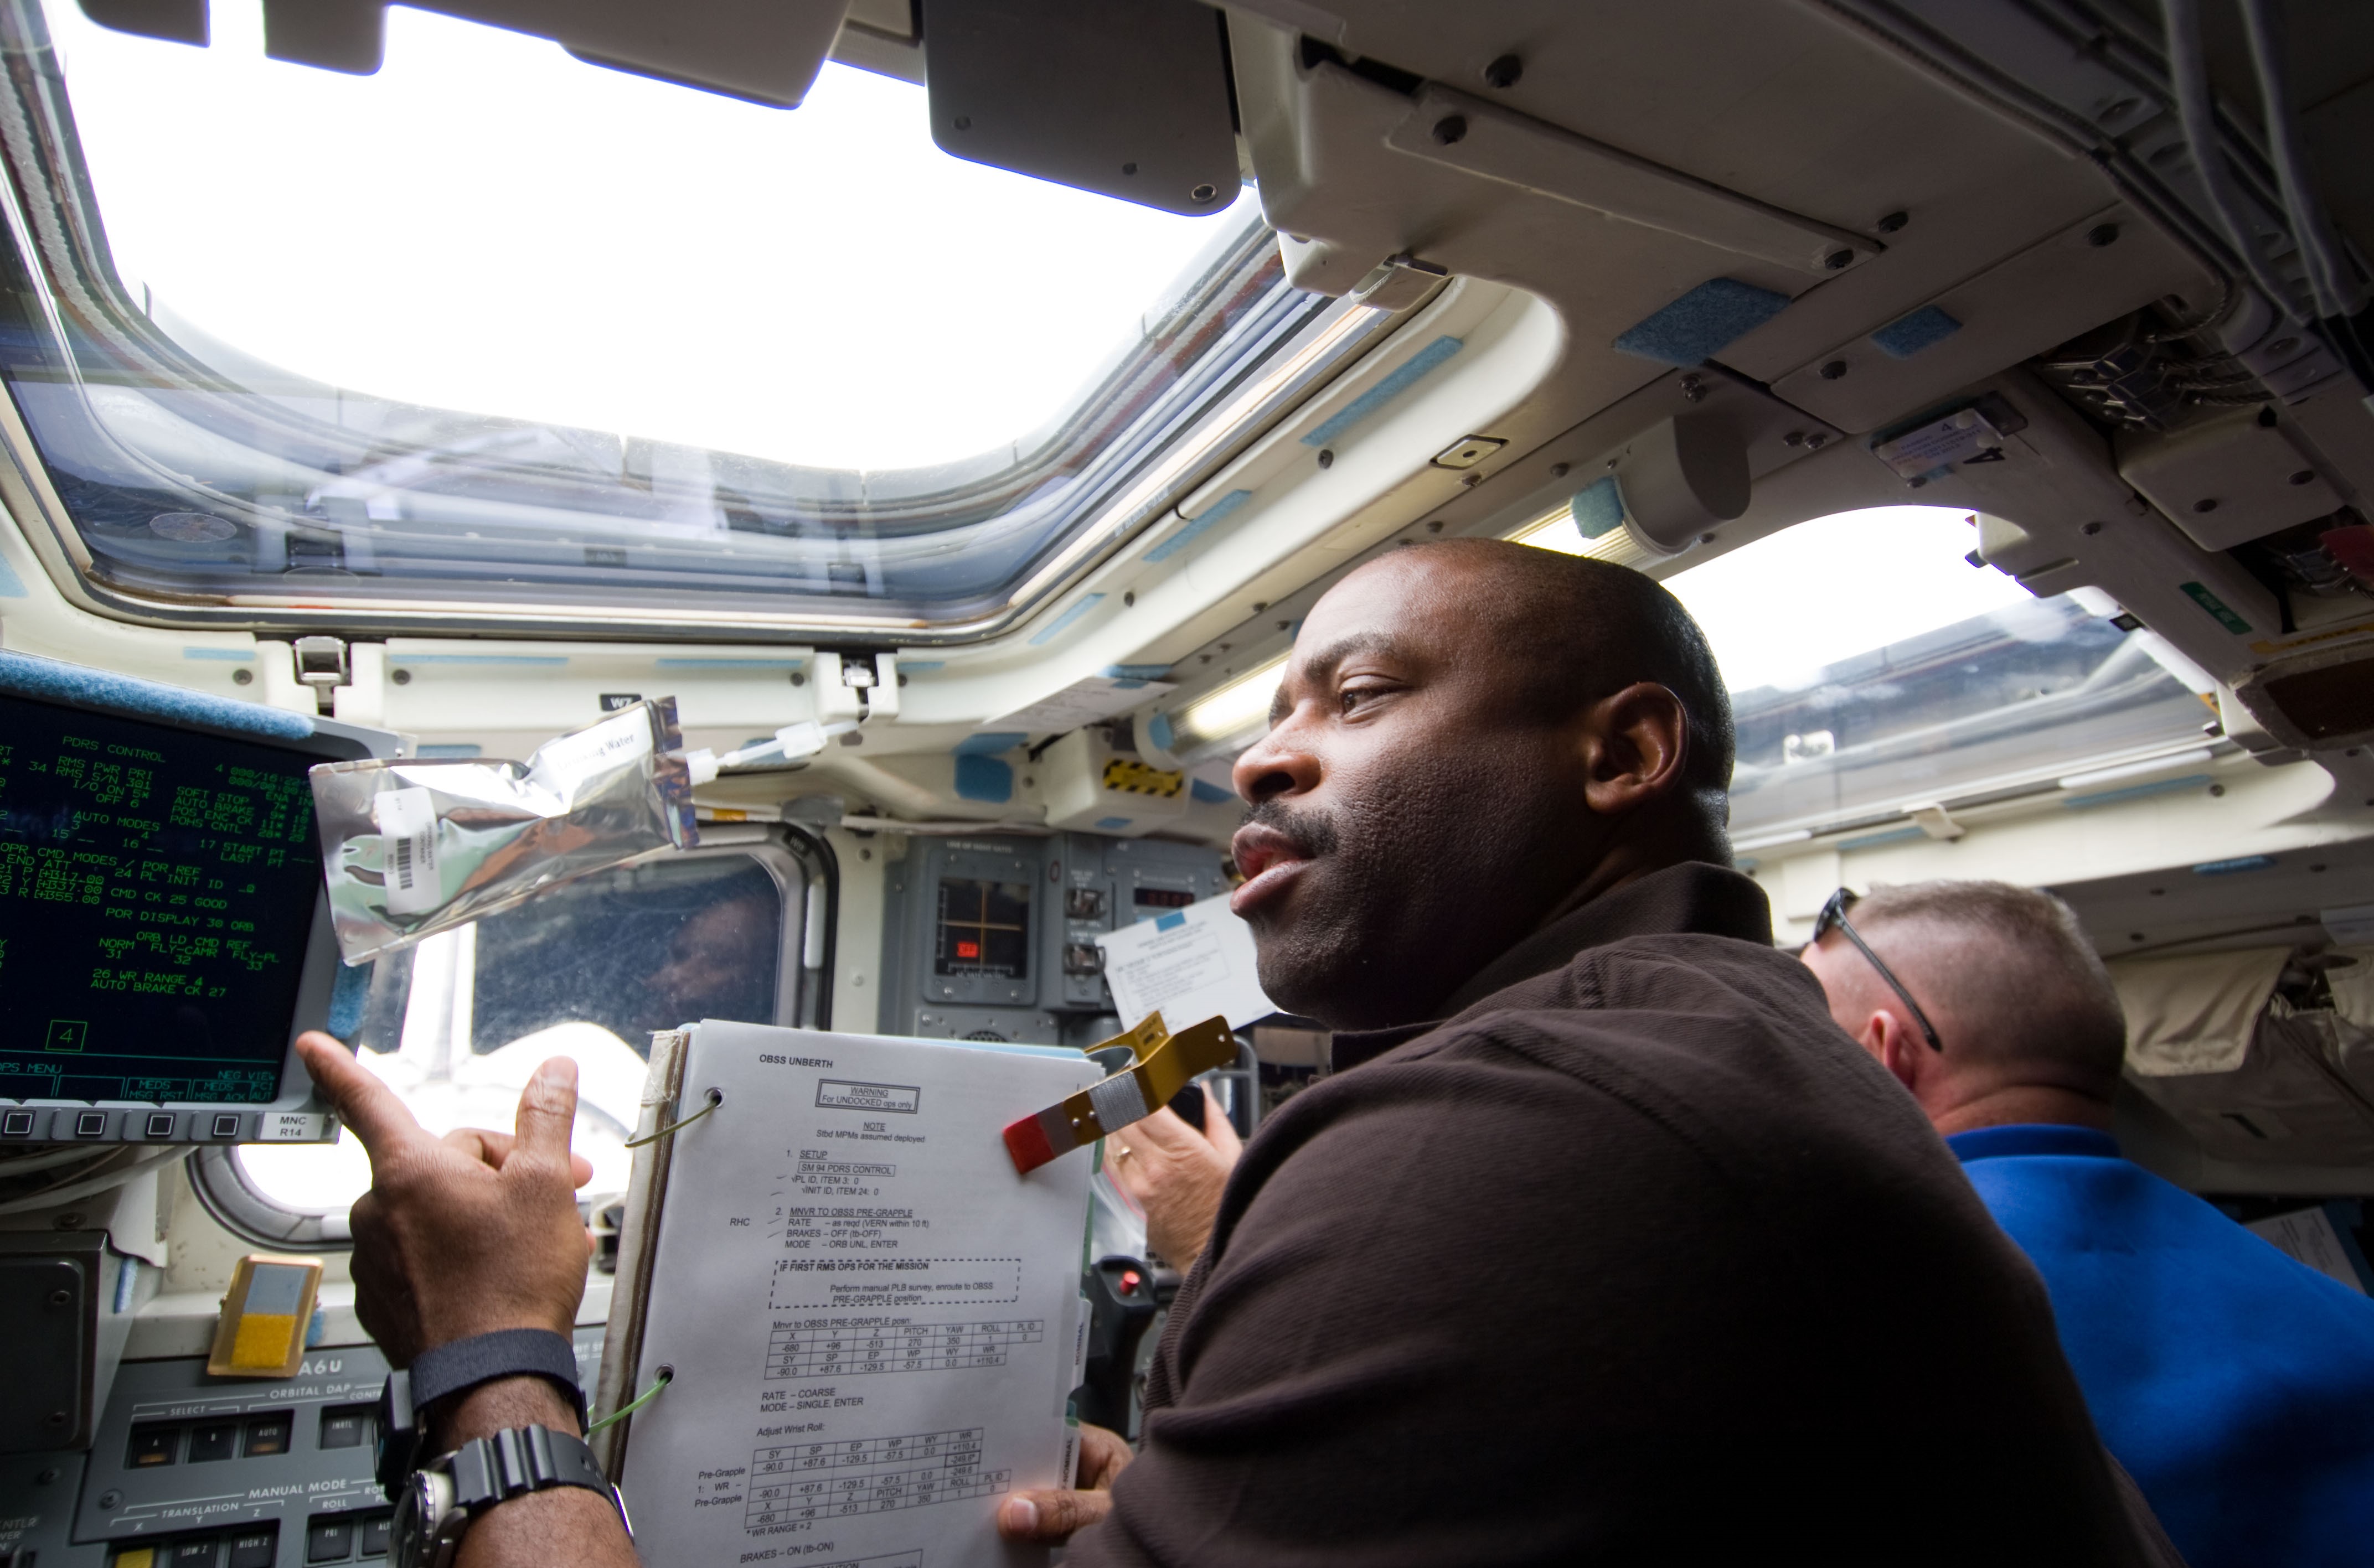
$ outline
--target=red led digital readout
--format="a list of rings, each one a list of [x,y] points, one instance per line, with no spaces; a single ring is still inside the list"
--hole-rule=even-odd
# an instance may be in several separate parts
[[[976,960],[981,956],[981,946],[978,942],[959,940],[956,944],[956,953],[958,959]]]

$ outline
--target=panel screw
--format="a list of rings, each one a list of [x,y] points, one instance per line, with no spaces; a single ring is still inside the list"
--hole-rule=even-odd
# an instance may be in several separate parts
[[[1331,449],[1323,449],[1318,453],[1317,461],[1320,467],[1323,469],[1331,468],[1334,460],[1334,455]]]
[[[1903,228],[1909,223],[1909,215],[1903,211],[1896,211],[1884,216],[1878,220],[1875,226],[1881,233],[1894,233]]]
[[[103,1510],[112,1510],[120,1504],[123,1500],[123,1494],[121,1491],[112,1489],[100,1494],[97,1504]]]
[[[790,684],[795,687],[804,686],[805,683],[805,674],[801,672],[793,672],[790,676]]]
[[[1441,519],[1433,519],[1428,521],[1425,526],[1428,533],[1440,533],[1442,530],[1444,525]]]
[[[1134,607],[1135,601],[1135,595],[1134,591],[1124,591],[1123,600],[1124,607]]]
[[[1125,162],[1121,165],[1121,171],[1124,177],[1133,177],[1137,173],[1138,165],[1134,162]]]
[[[1804,433],[1800,431],[1790,431],[1782,438],[1784,445],[1792,448],[1804,444],[1806,439]]]
[[[1710,532],[1699,534],[1697,542],[1702,545],[1710,545],[1716,542],[1718,535],[1713,532]]]
[[[2099,521],[2090,521],[2081,526],[2081,533],[2090,537],[2100,533],[2103,530],[2105,525]]]
[[[1843,378],[1847,373],[1849,367],[1844,360],[1834,360],[1822,365],[1818,373],[1823,380],[1835,380]]]
[[[2316,475],[2313,470],[2300,470],[2290,474],[2287,482],[2292,486],[2298,486],[2309,485],[2315,479]]]
[[[2121,231],[2116,223],[2105,223],[2089,229],[2085,237],[2087,245],[2094,248],[2105,248],[2116,242]]]
[[[1438,144],[1447,146],[1454,144],[1464,138],[1469,128],[1464,116],[1454,114],[1446,116],[1436,123],[1432,129],[1432,137]]]
[[[1191,199],[1199,204],[1212,202],[1217,193],[1216,187],[1209,183],[1200,183],[1191,190]]]
[[[1512,88],[1522,77],[1523,67],[1521,58],[1513,53],[1499,55],[1483,69],[1483,78],[1488,86],[1501,89]]]
[[[953,125],[956,130],[961,132],[970,130],[971,123],[968,116],[958,115],[954,118]]]
[[[1825,266],[1829,270],[1840,270],[1851,264],[1854,258],[1853,251],[1843,249],[1831,252],[1825,257]]]
[[[908,674],[900,672],[897,678],[897,685],[903,687],[910,684],[910,678]]]
[[[1551,465],[1548,475],[1554,479],[1565,477],[1570,471],[1570,465],[1565,462],[1558,462]]]
[[[2216,509],[2218,503],[2215,498],[2204,498],[2195,501],[2191,509],[2195,512],[2205,514]]]
[[[253,672],[247,669],[242,668],[233,671],[232,677],[234,684],[243,685],[252,684],[254,678]]]
[[[1257,614],[1268,609],[1268,602],[1257,602],[1252,607],[1252,612]]]
[[[45,1485],[53,1483],[60,1478],[61,1470],[53,1466],[43,1469],[36,1475],[37,1483]]]
[[[2214,783],[2208,787],[2208,793],[2213,797],[2223,797],[2227,791],[2226,785]]]
[[[53,1219],[53,1229],[61,1231],[73,1231],[82,1228],[85,1219],[84,1212],[77,1211],[69,1211],[59,1214]]]
[[[398,669],[391,673],[391,678],[393,683],[398,685],[405,685],[410,684],[413,678],[412,673],[408,669]]]
[[[1815,432],[1806,438],[1805,444],[1809,450],[1816,450],[1825,445],[1828,438],[1824,432]]]

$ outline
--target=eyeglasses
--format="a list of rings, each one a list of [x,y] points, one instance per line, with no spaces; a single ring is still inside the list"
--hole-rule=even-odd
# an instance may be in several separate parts
[[[1842,886],[1831,895],[1816,917],[1811,941],[1817,944],[1833,928],[1843,934],[1908,1007],[1931,1049],[1943,1053],[1938,1034],[1903,983],[1893,974],[1849,922],[1846,915],[1859,901],[1860,895]]]

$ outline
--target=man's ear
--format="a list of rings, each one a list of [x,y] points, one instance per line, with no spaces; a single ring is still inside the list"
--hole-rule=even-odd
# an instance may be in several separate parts
[[[1586,802],[1594,813],[1605,815],[1622,814],[1677,790],[1687,755],[1689,738],[1686,716],[1678,698],[1666,687],[1651,683],[1636,683],[1592,705],[1586,711],[1581,738],[1584,752]]]
[[[1918,1098],[1919,1085],[1928,1063],[1924,1055],[1929,1047],[1892,1012],[1884,1009],[1874,1012],[1866,1029],[1867,1048],[1895,1078]]]

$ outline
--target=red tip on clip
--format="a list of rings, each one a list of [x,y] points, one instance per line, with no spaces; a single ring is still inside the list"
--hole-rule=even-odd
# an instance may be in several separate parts
[[[1053,1160],[1057,1154],[1050,1144],[1035,1113],[1009,1125],[1003,1130],[1003,1138],[1018,1174],[1026,1175],[1032,1170]]]

